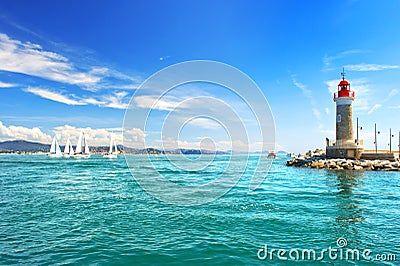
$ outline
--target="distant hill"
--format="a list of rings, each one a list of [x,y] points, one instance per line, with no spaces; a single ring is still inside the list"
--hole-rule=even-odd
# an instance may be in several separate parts
[[[217,151],[215,152],[206,150],[186,149],[163,150],[161,150],[154,148],[137,149],[133,148],[125,147],[121,147],[121,150],[123,150],[127,153],[134,154],[183,154],[187,155],[192,154],[198,154],[196,155],[203,154],[229,154],[229,153],[221,151]]]
[[[50,144],[44,144],[36,142],[32,142],[23,140],[14,140],[12,141],[8,141],[0,142],[0,152],[6,153],[11,152],[49,152],[50,148]],[[118,145],[118,150],[123,151],[127,153],[134,154],[230,154],[227,152],[218,151],[216,152],[204,150],[187,149],[165,150],[165,151],[154,148],[137,149],[135,148],[125,147],[122,145]],[[100,153],[108,152],[109,146],[90,146],[89,148],[91,152]],[[64,150],[64,146],[60,146],[61,150]],[[77,147],[73,146],[74,150]]]
[[[12,141],[8,141],[0,142],[0,152],[49,152],[51,144],[44,144],[36,142],[32,142],[23,140],[14,140]],[[89,149],[93,152],[104,152],[108,151],[109,147],[110,146],[99,146],[95,147],[90,146]],[[117,146],[119,150],[123,150],[123,146],[121,145],[117,145]],[[60,146],[61,150],[63,151],[65,146]],[[77,146],[73,146],[74,150]]]
[[[0,151],[5,152],[14,152],[18,151],[25,152],[44,152],[49,151],[50,147],[50,145],[48,144],[44,144],[36,142],[31,142],[23,140],[14,140],[12,141],[8,141],[0,142]]]
[[[177,149],[172,151],[173,153],[192,154],[229,154],[228,152],[218,151],[213,151],[205,150],[187,149]]]

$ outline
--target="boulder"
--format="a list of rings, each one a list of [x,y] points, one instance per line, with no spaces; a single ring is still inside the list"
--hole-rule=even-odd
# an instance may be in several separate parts
[[[392,162],[387,160],[368,160],[364,159],[360,160],[345,159],[341,158],[333,159],[327,159],[324,150],[320,149],[313,150],[315,151],[310,150],[304,155],[300,154],[296,157],[286,162],[286,166],[303,167],[321,169],[344,170],[342,169],[351,170],[371,170],[394,171],[400,171],[400,158],[396,161]]]
[[[352,164],[344,164],[342,167],[347,170],[353,170],[353,168]]]
[[[363,170],[364,168],[363,167],[358,165],[355,165],[353,166],[354,170]]]

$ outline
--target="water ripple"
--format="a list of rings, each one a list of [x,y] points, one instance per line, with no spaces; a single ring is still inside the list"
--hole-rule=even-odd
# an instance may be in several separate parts
[[[339,172],[322,170],[287,168],[284,159],[275,161],[270,172],[260,188],[253,192],[248,191],[250,173],[246,172],[235,188],[219,199],[204,206],[182,207],[161,203],[141,189],[131,175],[123,158],[116,160],[105,160],[95,156],[88,160],[50,160],[44,156],[34,155],[30,156],[0,155],[1,172],[0,177],[1,186],[0,197],[1,214],[0,225],[0,264],[123,264],[146,265],[214,265],[219,264],[240,265],[269,264],[257,259],[257,250],[266,244],[275,248],[312,248],[321,249],[335,246],[337,237],[345,237],[352,247],[369,248],[375,253],[399,250],[400,220],[400,173],[358,172]],[[224,170],[225,157],[201,171],[185,171],[170,167],[165,159],[159,158],[157,168],[176,182],[188,183],[209,182]],[[146,175],[148,169],[140,167],[140,155],[134,174]],[[324,261],[320,264],[337,264],[330,261]]]

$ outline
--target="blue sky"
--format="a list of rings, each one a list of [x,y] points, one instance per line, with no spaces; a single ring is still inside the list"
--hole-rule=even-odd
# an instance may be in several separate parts
[[[183,1],[13,1],[2,0],[0,7],[0,140],[24,138],[48,143],[55,133],[63,142],[68,134],[76,138],[81,127],[88,131],[93,145],[107,144],[110,132],[120,132],[126,108],[137,87],[152,74],[170,65],[190,60],[213,60],[232,65],[247,74],[258,84],[268,101],[275,119],[277,148],[300,153],[311,148],[324,147],[325,137],[334,138],[335,105],[331,98],[340,79],[341,68],[345,67],[347,78],[356,94],[353,117],[359,117],[363,129],[359,134],[365,141],[366,148],[373,148],[373,129],[376,121],[381,132],[378,141],[380,149],[387,148],[390,126],[395,134],[393,142],[398,145],[400,102],[400,35],[399,1]],[[202,136],[220,136],[220,129],[215,132],[199,123],[198,127],[185,130],[181,142],[188,146],[193,145]],[[144,132],[144,128],[133,128],[131,134],[136,141],[146,138],[150,146],[158,146],[157,132]],[[214,90],[214,97],[224,99],[225,93]],[[167,110],[155,110],[162,117]],[[225,141],[221,136],[214,141]]]

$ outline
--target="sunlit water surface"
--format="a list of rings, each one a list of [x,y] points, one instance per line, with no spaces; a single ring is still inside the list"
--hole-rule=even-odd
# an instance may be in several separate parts
[[[249,177],[247,172],[229,193],[208,204],[189,207],[181,207],[161,202],[143,190],[131,175],[123,156],[115,160],[104,159],[99,156],[79,161],[72,159],[50,159],[43,155],[0,155],[0,264],[93,264],[168,265],[244,265],[293,264],[293,261],[280,261],[276,257],[258,260],[257,252],[267,244],[269,248],[321,250],[330,247],[337,247],[336,242],[341,236],[348,241],[348,248],[371,249],[374,254],[397,254],[397,262],[385,262],[388,265],[398,265],[400,257],[400,172],[351,172],[293,168],[284,166],[287,158],[275,160],[266,179],[258,189],[249,193]],[[172,169],[164,157],[152,161],[163,170],[163,174],[175,181],[186,180],[207,182],[223,170],[221,166],[228,156],[216,156],[208,169],[198,173]],[[141,177],[146,177],[146,168],[141,167],[142,155],[133,155],[138,162],[132,172]],[[319,265],[342,265],[346,262],[326,258],[312,263]],[[232,163],[238,163],[245,158],[232,156]],[[256,163],[256,157],[250,157],[249,166]],[[358,265],[366,263],[362,261],[349,261]],[[300,261],[305,265],[310,265],[311,261]],[[372,262],[379,265],[383,262]]]

